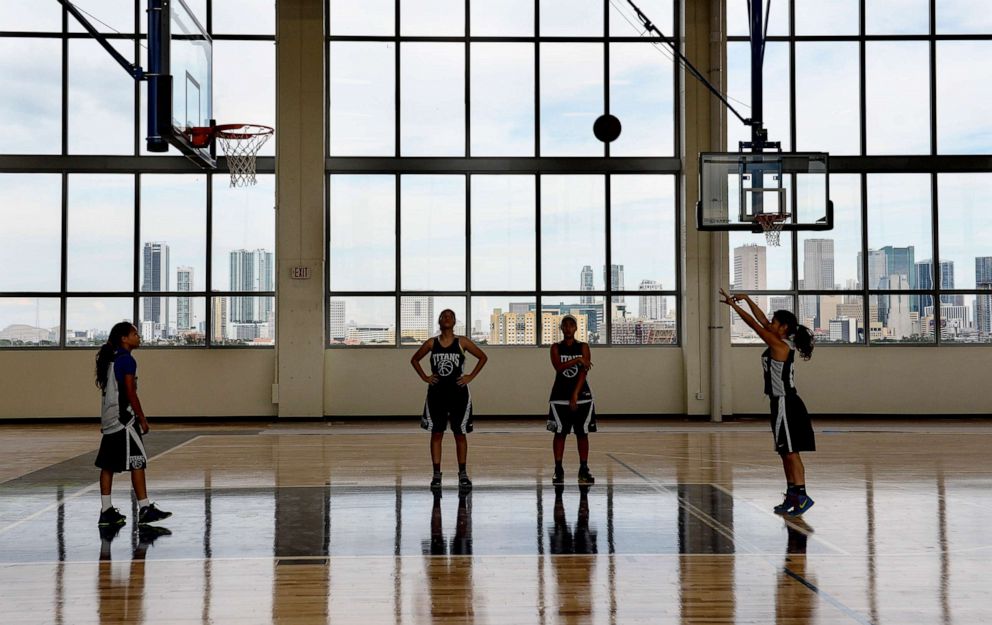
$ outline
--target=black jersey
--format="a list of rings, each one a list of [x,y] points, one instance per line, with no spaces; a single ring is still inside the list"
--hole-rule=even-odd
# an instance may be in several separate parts
[[[456,382],[463,374],[463,368],[465,360],[465,354],[461,347],[459,337],[455,336],[451,344],[446,347],[442,346],[439,337],[434,337],[430,357],[431,373],[438,378],[437,387],[448,388],[456,386]]]
[[[557,371],[551,394],[550,400],[566,400],[570,399],[575,389],[576,379],[580,371],[580,366],[578,364]],[[582,350],[584,343],[575,340],[570,346],[563,341],[557,344],[559,357],[563,363],[583,357]],[[584,381],[579,397],[591,398],[591,392],[588,383]]]
[[[771,397],[780,397],[797,394],[794,376],[794,366],[795,350],[792,342],[787,342],[790,348],[786,361],[777,361],[772,358],[770,348],[765,350],[761,356],[764,375],[764,393]]]

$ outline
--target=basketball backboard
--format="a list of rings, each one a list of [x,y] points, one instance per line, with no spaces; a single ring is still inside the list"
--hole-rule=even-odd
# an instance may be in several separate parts
[[[148,90],[149,105],[147,147],[150,152],[165,152],[170,144],[202,167],[211,169],[217,166],[209,143],[195,142],[191,135],[191,129],[207,127],[213,125],[212,106],[212,40],[193,12],[183,0],[148,0],[149,45]]]
[[[785,217],[782,230],[828,230],[833,228],[833,208],[829,198],[829,163],[827,153],[738,152],[734,153],[701,153],[699,162],[700,170],[699,201],[697,205],[697,227],[701,230],[738,230],[759,232],[763,229],[756,221],[760,216],[779,215]]]

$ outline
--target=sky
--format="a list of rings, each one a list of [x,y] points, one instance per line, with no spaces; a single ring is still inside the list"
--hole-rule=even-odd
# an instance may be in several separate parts
[[[404,177],[398,189],[392,177],[335,176],[331,184],[331,286],[343,290],[404,288],[464,289],[465,225],[472,230],[473,288],[533,290],[536,191],[533,177],[476,177],[471,192],[472,222],[464,224],[464,177]],[[472,43],[470,73],[471,154],[534,156],[534,88],[539,89],[542,155],[582,156],[604,153],[588,129],[603,107],[602,44],[541,43],[541,85],[533,85],[534,45],[526,43]],[[133,176],[77,176],[69,178],[69,289],[129,289],[132,282]],[[390,155],[394,154],[394,50],[391,43],[334,42],[331,46],[330,147],[334,155]],[[464,44],[408,43],[401,48],[401,155],[465,155]],[[21,38],[0,40],[0,154],[58,154],[60,140],[61,41]],[[923,42],[871,42],[867,45],[869,153],[927,153],[928,149],[927,44]],[[797,43],[797,147],[847,155],[858,151],[857,44],[842,42]],[[68,145],[71,154],[131,154],[134,148],[134,92],[131,81],[94,41],[74,40],[69,43]],[[59,177],[0,175],[0,259],[11,268],[0,290],[58,289]],[[590,264],[600,290],[605,252],[604,183],[602,177],[546,177],[542,186],[543,289],[577,289],[580,266]],[[610,107],[625,126],[613,155],[673,155],[672,64],[665,51],[645,43],[611,44]],[[648,278],[675,288],[674,190],[670,177],[613,178],[613,263],[624,264],[626,289]],[[944,153],[992,153],[992,42],[940,41],[937,46],[937,148]],[[206,177],[143,178],[141,240],[168,240],[175,266],[192,265],[198,289],[204,286]],[[219,120],[275,123],[273,42],[219,42],[214,45],[214,114]],[[869,245],[916,245],[918,260],[929,256],[929,186],[923,176],[869,178]],[[942,257],[955,260],[956,288],[973,286],[974,258],[990,238],[979,212],[990,187],[990,175],[940,176],[941,214]],[[214,183],[214,285],[227,286],[225,254],[232,248],[273,248],[272,179],[245,193],[227,189],[219,176]],[[464,35],[462,0],[404,0],[399,32],[405,35]],[[495,36],[533,36],[532,0],[473,1],[470,33]],[[837,279],[853,276],[860,237],[858,184],[838,177],[832,182],[837,215]],[[544,0],[540,6],[541,35],[601,35],[601,0]],[[332,34],[392,34],[393,0],[331,0]],[[796,32],[810,35],[857,34],[856,0],[796,0]],[[769,42],[765,62],[767,120],[773,138],[788,140],[788,48]],[[272,0],[214,0],[214,33],[274,34]],[[928,0],[874,0],[868,4],[867,26],[869,33],[924,33]],[[0,6],[0,30],[59,31],[62,12],[56,1],[6,0]],[[939,33],[990,33],[992,18],[981,0],[940,0],[936,19]],[[134,30],[133,3],[116,0],[76,0],[79,6],[120,32]],[[728,94],[749,101],[746,44],[730,43]],[[769,260],[769,288],[791,288],[785,247]],[[645,0],[638,4],[671,35],[671,0]],[[401,193],[404,264],[402,276],[395,276],[395,193]],[[729,33],[746,35],[745,0],[729,0]],[[772,0],[770,35],[786,33],[788,2]],[[610,32],[617,35],[638,34],[613,7]],[[205,24],[206,0],[188,0],[189,6]],[[746,133],[732,118],[730,144]],[[131,58],[134,46],[117,41],[117,48]],[[585,250],[568,264],[565,250]],[[1,305],[0,327],[12,318]],[[82,305],[70,308],[71,315],[84,316]],[[624,2],[616,3],[635,22]],[[275,153],[271,141],[262,154]]]

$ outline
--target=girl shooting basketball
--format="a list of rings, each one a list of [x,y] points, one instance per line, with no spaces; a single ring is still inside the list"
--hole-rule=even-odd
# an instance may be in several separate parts
[[[746,294],[729,295],[721,288],[722,302],[730,306],[759,336],[768,346],[761,356],[764,373],[764,393],[770,397],[771,425],[777,451],[781,456],[788,489],[783,503],[774,508],[776,513],[799,517],[815,503],[805,492],[805,469],[799,452],[815,450],[815,441],[810,419],[805,406],[798,394],[794,381],[794,359],[797,351],[804,360],[810,360],[814,345],[814,337],[808,328],[799,324],[794,314],[786,310],[777,310],[769,323],[764,313]],[[750,315],[737,304],[743,300],[750,308]]]

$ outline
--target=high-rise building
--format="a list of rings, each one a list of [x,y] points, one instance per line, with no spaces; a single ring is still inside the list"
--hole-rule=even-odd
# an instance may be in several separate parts
[[[594,277],[592,267],[586,264],[581,271],[580,276],[580,291],[585,292],[594,290]],[[585,304],[592,304],[594,301],[594,296],[584,294],[580,296],[580,303]]]
[[[274,291],[274,263],[273,254],[263,249],[250,250],[240,249],[231,251],[229,255],[230,275],[230,291]],[[269,296],[243,296],[231,298],[229,318],[232,323],[265,323],[273,309],[273,298]]]
[[[146,242],[143,249],[143,273],[142,292],[162,292],[169,291],[169,276],[170,272],[169,245],[163,242]],[[167,328],[169,321],[169,298],[148,297],[144,299],[143,316],[142,321],[151,322],[153,332],[144,336],[148,338],[160,335]]]
[[[923,290],[934,289],[933,261],[930,259],[915,262],[915,269],[916,288]],[[939,289],[955,289],[954,261],[942,261],[940,264]],[[940,300],[943,305],[964,306],[964,295],[941,295]],[[929,295],[920,295],[920,310],[925,311],[927,307],[933,307],[933,298]]]
[[[988,295],[980,293],[976,296],[975,317],[975,326],[980,338],[984,340],[992,335],[992,294]],[[992,290],[992,256],[975,257],[975,270],[976,288],[980,290]]]
[[[804,259],[803,272],[804,288],[810,290],[829,290],[835,288],[834,265],[834,239],[805,239],[804,244]]]
[[[192,298],[188,297],[177,297],[177,332],[181,333],[196,328],[195,320],[192,308]],[[177,268],[177,283],[176,290],[180,292],[189,292],[193,290],[194,276],[194,271],[192,267],[186,266],[181,266]]]
[[[891,276],[899,275],[907,277],[904,288],[913,289],[917,288],[916,283],[915,246],[902,247],[886,246],[880,249],[886,254],[886,275],[890,277],[889,284],[886,288],[893,288]],[[911,312],[919,312],[919,298],[913,297],[909,300]]]
[[[766,247],[755,244],[749,244],[734,248],[734,280],[733,289],[742,291],[759,290],[765,290],[767,282]]]
[[[806,290],[830,290],[835,288],[834,263],[834,239],[805,239],[804,244],[804,256],[802,288]],[[801,298],[801,309],[799,317],[802,320],[810,320],[814,327],[826,329],[825,323],[832,317],[822,313],[820,309],[821,298],[815,297]]]
[[[434,301],[433,296],[411,296],[401,298],[400,315],[401,340],[409,342],[422,342],[434,335],[435,320]]]
[[[667,302],[665,296],[657,295],[639,295],[639,316],[644,319],[657,320],[665,319],[667,316]],[[639,285],[639,291],[657,291],[662,290],[662,283],[651,280],[642,280]]]
[[[614,291],[624,291],[624,265],[611,264],[609,274],[608,276],[605,265],[604,266],[604,283],[611,286],[609,287]],[[618,295],[614,297],[614,301],[621,303],[625,300],[622,295]]]
[[[901,339],[909,338],[919,332],[914,326],[914,315],[918,322],[919,312],[913,310],[913,301],[917,298],[911,294],[896,293],[882,296],[882,300],[887,300],[887,316],[884,324],[889,330],[890,338]],[[909,288],[909,280],[904,274],[893,274],[888,277],[889,288],[896,290],[905,290]]]
[[[792,296],[771,296],[768,303],[767,312],[770,315],[779,310],[784,310],[793,311],[793,300]]]
[[[332,299],[329,304],[329,340],[343,342],[346,337],[346,302],[342,299]]]
[[[217,343],[224,343],[227,339],[228,302],[230,298],[226,297],[218,297],[213,299],[212,320],[211,326],[212,340]]]
[[[915,267],[915,246],[902,247],[886,246],[880,249],[886,256],[886,275],[890,276],[895,275],[907,276],[908,285],[907,289],[912,289],[917,288],[916,284]]]
[[[882,288],[883,279],[887,276],[887,258],[884,251],[876,250],[868,250],[868,289],[877,289]],[[858,251],[857,258],[857,262],[859,281],[862,274],[863,261],[862,253]]]

